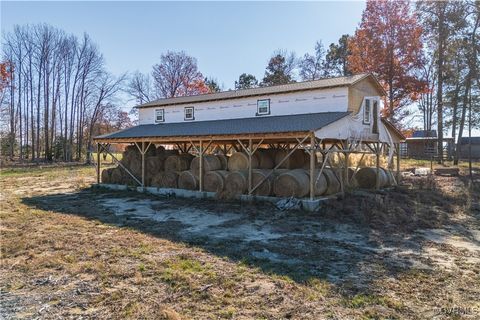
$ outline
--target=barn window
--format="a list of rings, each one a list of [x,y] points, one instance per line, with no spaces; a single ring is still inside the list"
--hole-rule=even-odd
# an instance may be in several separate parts
[[[377,134],[379,133],[378,128],[378,119],[379,113],[378,106],[378,102],[379,101],[375,100],[373,102],[373,122],[372,133]]]
[[[257,100],[257,116],[262,115],[269,115],[270,113],[270,99],[264,99],[262,100]]]
[[[365,102],[363,118],[363,123],[366,124],[370,124],[371,110],[371,108],[370,99],[366,99]]]
[[[164,122],[164,109],[155,109],[155,123],[159,123]]]
[[[184,112],[184,120],[194,120],[194,107],[185,107]]]

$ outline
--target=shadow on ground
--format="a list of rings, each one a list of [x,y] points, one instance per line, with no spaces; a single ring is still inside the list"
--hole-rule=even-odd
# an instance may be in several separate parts
[[[451,218],[469,195],[445,193],[424,181],[412,188],[398,188],[389,191],[352,193],[339,200],[334,200],[326,204],[317,212],[281,211],[268,204],[244,204],[237,202],[218,202],[213,200],[181,199],[163,197],[126,191],[113,191],[96,188],[88,188],[75,193],[46,195],[23,198],[22,202],[32,207],[64,214],[72,214],[121,227],[128,227],[153,236],[202,248],[215,255],[247,263],[265,272],[287,276],[300,283],[312,278],[323,279],[342,286],[353,293],[368,293],[375,285],[376,280],[420,269],[425,272],[434,272],[434,263],[426,250],[431,240],[423,236],[420,230],[446,228],[469,239],[476,239],[468,230]]]

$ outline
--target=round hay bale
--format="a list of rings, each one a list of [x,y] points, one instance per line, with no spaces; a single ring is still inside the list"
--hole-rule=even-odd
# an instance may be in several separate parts
[[[123,169],[119,168],[121,167],[115,167],[117,168],[113,168],[110,174],[110,180],[112,184],[123,184]]]
[[[203,172],[204,174],[209,171],[218,170],[222,169],[221,168],[221,163],[218,157],[217,157],[213,155],[204,155],[203,158]],[[195,174],[198,178],[200,171],[200,157],[196,157],[194,158],[193,158],[190,165],[190,169],[194,175]]]
[[[165,161],[165,171],[185,171],[189,169],[190,167],[191,162],[193,158],[193,155],[186,153],[188,154],[172,155],[168,156]]]
[[[305,170],[301,169],[294,169],[281,174],[274,180],[274,192],[276,196],[283,197],[295,197],[300,198],[306,196],[309,192],[309,178]]]
[[[125,171],[126,170],[121,169],[122,175],[122,184],[128,185],[131,186],[137,186],[139,185],[136,180],[132,178],[132,176]],[[141,179],[136,178],[140,181]]]
[[[101,182],[107,184],[111,183],[111,174],[113,170],[113,168],[106,168],[108,169],[104,169],[101,174]]]
[[[126,145],[124,152],[127,153],[133,152],[134,153],[139,151],[136,145],[128,145],[127,147]]]
[[[127,166],[133,161],[140,159],[141,157],[140,153],[137,147],[135,146],[127,146],[124,152],[123,151],[121,162],[126,166]]]
[[[262,149],[263,151],[269,155],[272,160],[273,160],[275,166],[275,160],[276,154],[278,150],[279,149],[269,148],[267,149]]]
[[[261,169],[270,169],[274,168],[275,164],[274,162],[274,158],[272,158],[271,152],[266,151],[269,149],[259,149],[253,154],[257,156],[258,164],[258,168]]]
[[[228,174],[229,174],[228,171],[222,170],[218,170],[214,171],[209,171],[205,173],[204,178],[204,190],[210,192],[219,192],[224,190],[225,186],[225,179]]]
[[[164,161],[160,158],[157,156],[149,156],[145,158],[145,173],[150,176],[155,176],[158,172],[163,171],[164,167]]]
[[[249,157],[245,152],[236,152],[232,154],[233,155],[229,158],[228,165],[228,170],[231,171],[239,171],[246,170],[248,169]],[[258,168],[259,164],[258,158],[256,153],[252,154],[252,159],[251,163],[252,165],[252,169]]]
[[[376,187],[377,175],[377,169],[373,167],[363,167],[365,168],[360,168],[356,174],[356,179],[360,188],[372,189]],[[379,172],[379,187],[384,187],[388,182],[388,178],[384,170],[380,169]]]
[[[133,175],[138,178],[139,177],[141,177],[142,173],[141,159],[136,160],[130,161],[129,165],[127,166],[126,166]]]
[[[261,169],[252,170],[252,188],[254,188],[261,182],[262,182],[253,192],[254,195],[265,196],[269,196],[273,194],[273,186],[276,175],[277,176],[285,170],[276,171]]]
[[[354,188],[358,187],[357,177],[356,176],[357,168],[353,167],[349,167],[348,170],[348,172],[349,186]]]
[[[314,187],[314,195],[319,196],[325,194],[328,188],[328,184],[327,179],[324,172],[323,171],[321,175],[319,170],[315,170],[314,173],[313,178],[315,182]],[[310,178],[310,171],[306,171],[307,174]]]
[[[179,174],[178,179],[178,188],[182,189],[193,190],[197,190],[199,187],[199,181],[196,175],[191,171],[184,171]]]
[[[178,173],[173,171],[164,171],[158,173],[153,177],[152,181],[152,185],[156,187],[165,188],[178,188]]]
[[[178,150],[174,149],[168,150],[158,151],[158,148],[157,151],[157,155],[160,159],[165,160],[170,156],[173,155],[177,155],[179,154]]]
[[[297,149],[284,161],[282,163],[279,167],[279,168],[284,169],[295,169],[302,168],[306,160],[305,152],[303,150]],[[290,151],[291,150],[278,150],[275,155],[275,166],[276,166],[287,156]]]
[[[303,165],[302,168],[306,170],[309,170],[310,168],[310,155],[306,153],[304,155],[305,160]],[[317,154],[314,154],[314,168],[321,168],[322,164],[323,163],[319,162],[319,158],[318,158]]]
[[[217,154],[219,155],[216,155],[219,160],[220,160],[221,166],[221,170],[228,170],[228,158],[227,156],[222,154]]]
[[[395,179],[392,172],[389,170],[385,168],[381,168],[384,172],[387,178],[387,184],[386,182],[385,186],[391,186],[395,185]]]
[[[225,189],[227,193],[232,195],[243,194],[247,192],[248,188],[248,172],[244,171],[233,171],[235,172],[230,172],[225,179]]]
[[[334,170],[330,168],[324,168],[323,173],[325,176],[327,183],[328,187],[325,193],[323,194],[328,195],[334,194],[340,192],[341,188],[340,181],[338,180],[342,177],[337,178],[337,177]]]

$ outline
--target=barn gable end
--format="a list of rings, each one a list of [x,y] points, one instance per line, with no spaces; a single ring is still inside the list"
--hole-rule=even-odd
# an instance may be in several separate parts
[[[377,96],[381,97],[385,95],[385,93],[383,89],[377,81],[372,77],[374,76],[370,76],[360,80],[349,87],[348,100],[348,111],[355,113],[359,113],[363,101],[365,97]]]

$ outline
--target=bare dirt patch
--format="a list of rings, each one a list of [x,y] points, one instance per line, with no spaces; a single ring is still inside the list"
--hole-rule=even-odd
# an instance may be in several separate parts
[[[450,318],[441,308],[460,307],[467,311],[459,316],[475,319],[480,313],[480,270],[478,185],[468,189],[463,178],[408,178],[406,186],[387,191],[350,193],[344,199],[328,203],[318,212],[279,211],[270,205],[248,205],[235,202],[220,202],[167,198],[129,192],[115,192],[87,187],[93,182],[93,168],[76,167],[44,171],[39,170],[1,176],[2,184],[0,306],[4,318],[176,318],[294,319],[395,318]]]

